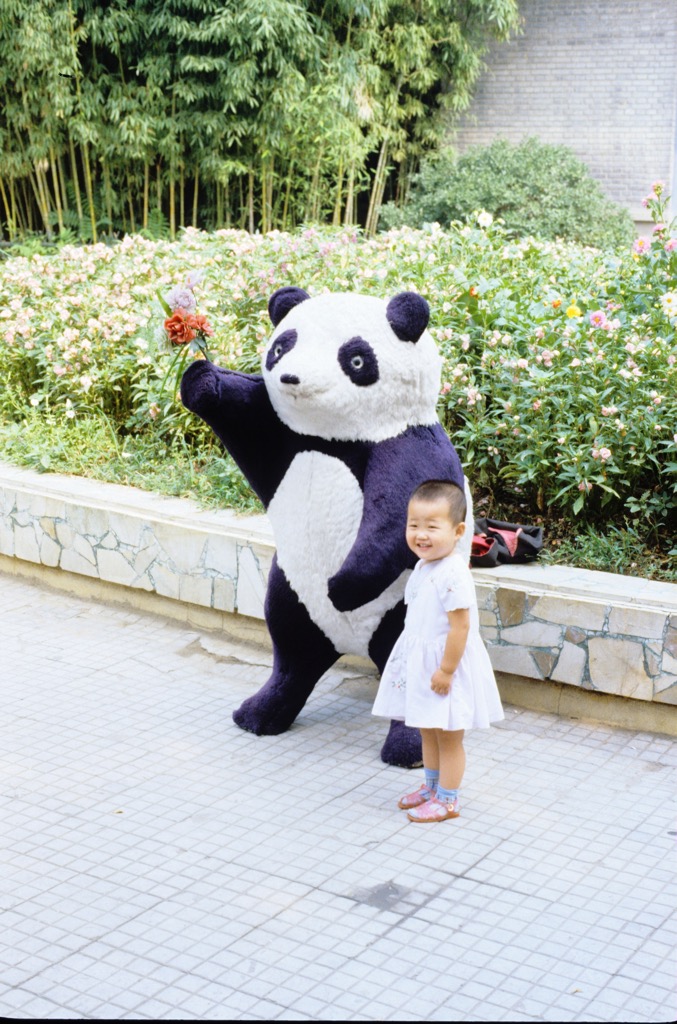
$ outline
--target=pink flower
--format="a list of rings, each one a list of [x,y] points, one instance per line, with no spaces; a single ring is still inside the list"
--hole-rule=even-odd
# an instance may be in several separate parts
[[[451,389],[451,384],[452,383],[444,381],[441,387],[441,394],[447,394]]]
[[[612,455],[611,450],[605,447],[599,449],[595,448],[591,449],[591,454],[594,459],[600,459],[604,461],[608,460]]]
[[[540,400],[537,399],[532,403],[532,407],[535,411],[540,409],[542,404]]]
[[[649,240],[644,238],[637,238],[633,244],[632,249],[635,254],[640,255],[645,253],[649,251],[651,247]]]
[[[659,233],[661,233],[666,230],[666,225],[663,223],[659,223],[654,227],[653,232],[654,234]]]
[[[579,482],[578,486],[578,490],[582,492],[585,491],[589,492],[592,488],[593,485],[587,481],[584,480]]]
[[[600,309],[590,314],[590,323],[595,327],[603,328],[607,326],[607,320],[606,315],[603,310]]]
[[[677,248],[677,238],[670,238],[665,244],[664,248],[666,252],[671,252]]]

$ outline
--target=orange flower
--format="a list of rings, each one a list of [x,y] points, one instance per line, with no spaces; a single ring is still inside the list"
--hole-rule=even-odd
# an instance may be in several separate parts
[[[214,332],[212,328],[209,324],[205,316],[200,314],[188,314],[186,317],[186,322],[188,326],[198,333],[209,336],[213,335]]]
[[[469,290],[469,295],[472,297],[476,297],[478,294],[478,288],[475,286],[471,286]]]
[[[179,308],[172,316],[164,321],[164,326],[169,338],[171,344],[176,345],[180,345],[187,344],[195,338],[196,333],[190,321],[197,319]]]
[[[556,309],[560,307],[562,303],[562,299],[557,299],[552,302],[552,307]]]

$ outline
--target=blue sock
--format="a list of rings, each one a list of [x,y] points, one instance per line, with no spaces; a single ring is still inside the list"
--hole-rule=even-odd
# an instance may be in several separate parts
[[[444,803],[450,803],[458,799],[458,789],[445,789],[438,785],[437,792],[437,798]]]
[[[424,767],[425,786],[434,794],[438,788],[439,778],[439,770],[432,770]]]

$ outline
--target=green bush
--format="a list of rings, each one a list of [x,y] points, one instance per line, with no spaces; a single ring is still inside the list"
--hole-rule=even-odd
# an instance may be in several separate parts
[[[421,227],[426,223],[437,222],[444,226],[483,210],[502,220],[507,228],[518,235],[532,235],[547,239],[562,238],[602,248],[627,244],[633,238],[633,224],[628,212],[606,198],[598,182],[592,178],[586,166],[567,147],[545,144],[532,137],[517,145],[499,139],[487,147],[476,147],[458,158],[448,149],[427,159],[415,179],[408,201],[400,210],[390,203],[382,210],[382,224],[387,227],[408,226]]]
[[[657,225],[652,239],[615,252],[532,238],[516,239],[486,213],[470,224],[423,230],[401,229],[366,240],[353,231],[309,228],[293,234],[186,230],[176,243],[129,236],[117,245],[64,246],[57,254],[14,257],[0,262],[0,370],[1,452],[42,469],[73,467],[74,471],[103,475],[103,456],[110,451],[113,477],[139,483],[142,464],[166,456],[166,478],[176,490],[205,495],[214,485],[226,501],[246,502],[246,489],[207,427],[183,408],[176,396],[176,354],[157,343],[166,315],[158,298],[199,270],[205,277],[194,289],[199,309],[214,329],[208,351],[219,364],[250,372],[256,369],[271,328],[266,307],[271,292],[282,285],[301,285],[311,293],[352,291],[385,297],[410,288],[427,297],[432,313],[430,329],[444,359],[439,412],[465,464],[471,484],[491,497],[492,506],[524,507],[523,519],[564,517],[578,533],[584,525],[627,524],[642,537],[667,538],[677,510],[677,224],[667,226],[667,194],[658,182],[646,202]],[[158,461],[152,487],[163,474]]]

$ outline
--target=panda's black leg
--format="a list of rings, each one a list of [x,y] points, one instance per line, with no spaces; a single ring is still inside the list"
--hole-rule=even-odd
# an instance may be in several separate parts
[[[392,721],[384,744],[381,751],[381,759],[387,764],[410,768],[420,766],[422,762],[421,738],[418,730],[407,726],[403,722]],[[393,646],[403,630],[405,613],[404,601],[401,601],[385,615],[371,639],[369,647],[370,656],[382,673]]]
[[[274,558],[269,578],[265,610],[267,623],[273,643],[274,657],[273,673],[264,686],[253,696],[247,699],[233,714],[234,722],[243,729],[259,735],[276,735],[287,730],[297,717],[319,679],[340,656],[333,645],[311,619],[307,610],[290,587],[286,578]]]

